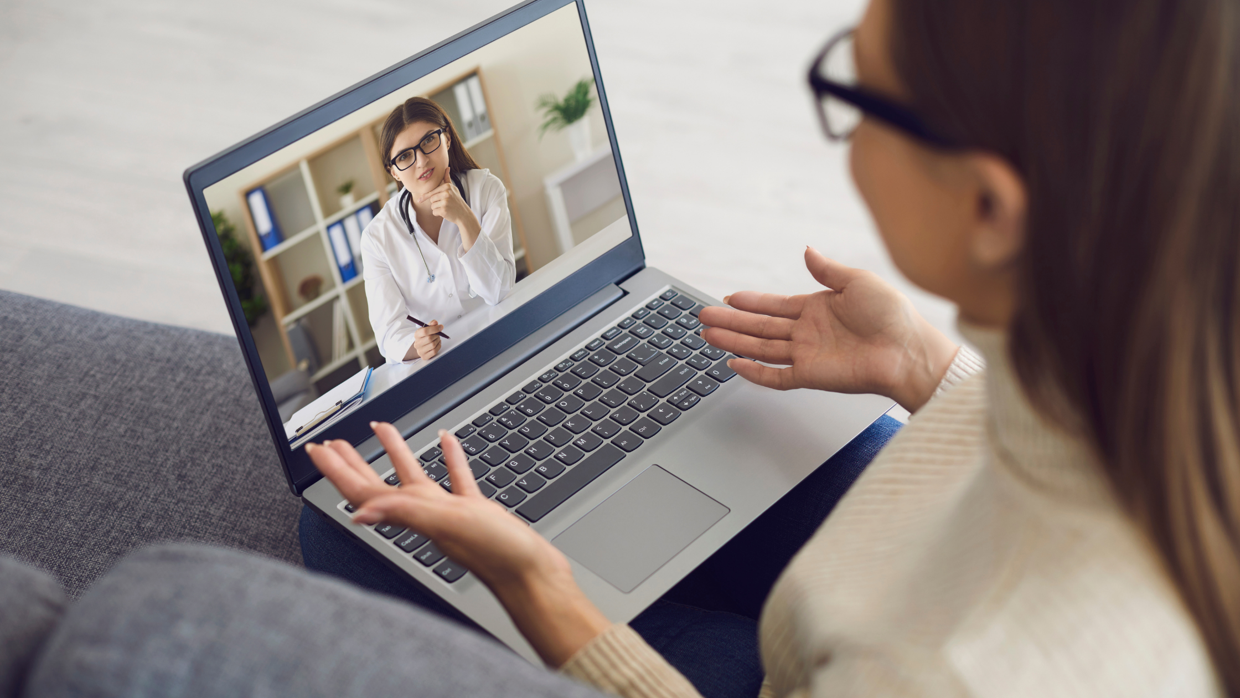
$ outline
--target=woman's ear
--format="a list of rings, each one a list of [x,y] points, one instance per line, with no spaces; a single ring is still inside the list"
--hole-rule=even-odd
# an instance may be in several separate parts
[[[1007,161],[992,154],[974,154],[969,156],[971,168],[976,175],[976,187],[973,193],[974,207],[972,230],[969,236],[969,251],[972,263],[980,269],[1002,271],[1015,261],[1023,247],[1027,214],[1027,195],[1023,179]]]

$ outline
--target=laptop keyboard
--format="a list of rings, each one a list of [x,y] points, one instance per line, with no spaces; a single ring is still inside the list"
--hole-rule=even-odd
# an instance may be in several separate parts
[[[705,343],[697,316],[703,305],[690,296],[669,288],[631,311],[625,318],[552,364],[519,389],[455,428],[481,494],[502,504],[530,523],[537,522],[660,432],[735,375],[725,362],[734,356]],[[450,583],[462,578],[467,570],[448,558],[422,534],[390,524],[371,526],[373,532]],[[426,475],[451,492],[451,483],[441,449],[434,445],[418,454]],[[383,477],[389,485],[400,486],[394,469]],[[344,501],[338,506],[350,514],[355,509]]]

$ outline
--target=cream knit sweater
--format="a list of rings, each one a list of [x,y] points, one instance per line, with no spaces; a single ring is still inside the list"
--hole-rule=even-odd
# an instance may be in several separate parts
[[[980,351],[986,366],[966,347],[959,352],[933,399],[892,439],[780,577],[766,604],[760,625],[762,656],[767,675],[763,696],[1214,696],[1222,694],[1198,631],[1150,545],[1122,513],[1087,445],[1044,422],[1028,403],[1010,367],[1003,333],[958,322],[961,333]],[[576,654],[561,671],[621,696],[697,696],[693,686],[626,625],[615,625]]]

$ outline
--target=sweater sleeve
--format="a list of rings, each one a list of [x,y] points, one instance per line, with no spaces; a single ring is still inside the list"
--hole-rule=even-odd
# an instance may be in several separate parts
[[[970,376],[981,371],[985,368],[984,359],[965,345],[961,345],[956,355],[943,378],[934,393],[931,400],[949,391],[955,386]]]
[[[673,667],[639,635],[627,625],[619,624],[612,626],[576,653],[561,668],[562,673],[610,693],[626,698],[700,698],[700,695],[689,681]]]

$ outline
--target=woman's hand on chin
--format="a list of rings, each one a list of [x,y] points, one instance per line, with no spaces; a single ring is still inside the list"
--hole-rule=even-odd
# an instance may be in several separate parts
[[[701,336],[714,346],[755,360],[735,359],[728,364],[746,380],[777,389],[811,388],[844,393],[876,393],[893,398],[912,413],[930,399],[955,355],[957,346],[917,313],[908,298],[870,271],[847,267],[808,247],[805,254],[806,267],[827,290],[808,295],[788,296],[744,291],[725,298],[731,307],[712,307],[701,310],[699,318],[708,327]],[[756,361],[785,366],[781,368],[765,366]]]
[[[442,429],[439,436],[453,492],[449,492],[429,478],[397,429],[388,423],[371,423],[374,431],[384,446],[402,484],[398,489],[387,485],[349,443],[340,440],[306,448],[308,454],[319,469],[357,509],[353,520],[361,525],[382,522],[399,524],[428,536],[448,556],[464,566],[492,590],[539,655],[550,665],[558,667],[611,624],[576,586],[568,560],[558,549],[500,504],[481,495],[459,441]]]

